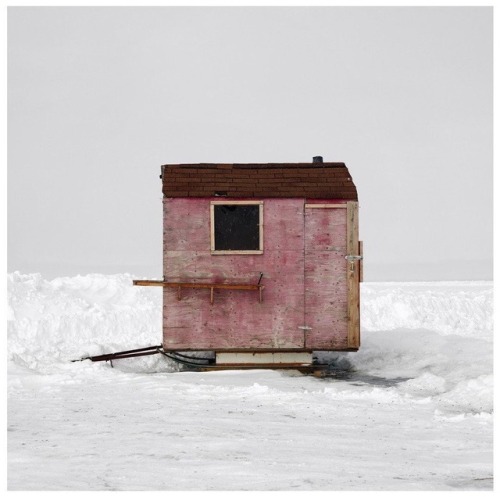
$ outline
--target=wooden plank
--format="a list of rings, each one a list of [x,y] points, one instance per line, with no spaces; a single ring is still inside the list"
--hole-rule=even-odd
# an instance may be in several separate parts
[[[133,285],[138,286],[158,286],[162,287],[164,286],[164,282],[160,280],[133,280]]]
[[[264,212],[264,207],[263,202],[261,202],[259,210],[259,249],[261,253],[263,253],[264,247],[264,215],[263,210]]]
[[[347,204],[305,204],[305,207],[308,208],[347,208]]]
[[[133,284],[137,286],[158,286],[170,288],[192,288],[215,289],[244,290],[252,290],[256,291],[264,288],[263,285],[251,284],[210,283],[202,283],[180,282],[170,282],[151,280],[133,280]]]
[[[211,254],[214,255],[256,255],[263,254],[263,250],[211,250]],[[262,245],[262,238],[261,236],[260,242]]]
[[[211,202],[210,207],[210,245],[211,252],[212,254],[215,250],[215,222],[214,207],[215,203]]]
[[[347,345],[350,348],[358,348],[360,344],[360,320],[359,297],[359,261],[354,261],[352,265],[349,261],[347,267],[347,279],[348,297],[347,310],[348,322]],[[347,202],[347,255],[359,255],[358,232],[358,203],[353,201]]]
[[[364,281],[363,272],[363,260],[362,258],[359,262],[359,281],[362,282]],[[362,256],[363,256],[363,241],[359,241],[359,255]]]
[[[244,205],[263,205],[264,201],[244,200],[221,200],[219,201],[210,201],[211,205],[239,205],[237,204]]]

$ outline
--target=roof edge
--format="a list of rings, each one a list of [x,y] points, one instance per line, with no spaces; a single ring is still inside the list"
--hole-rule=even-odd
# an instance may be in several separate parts
[[[313,163],[307,162],[309,163],[207,163],[173,164],[163,164],[161,167],[171,168],[170,167],[190,169],[192,168],[201,169],[262,169],[267,168],[271,169],[274,168],[278,169],[297,168],[323,169],[326,168],[342,168],[346,167],[346,164],[342,162],[333,162]]]

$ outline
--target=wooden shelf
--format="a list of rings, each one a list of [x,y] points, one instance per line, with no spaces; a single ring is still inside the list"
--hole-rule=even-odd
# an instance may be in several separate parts
[[[181,288],[210,289],[210,301],[213,305],[214,297],[214,289],[231,290],[258,291],[259,293],[259,302],[262,303],[262,293],[264,286],[259,284],[221,283],[205,283],[183,282],[172,282],[156,280],[133,280],[133,284],[137,286],[159,286],[169,288],[177,288],[178,300],[181,300]]]

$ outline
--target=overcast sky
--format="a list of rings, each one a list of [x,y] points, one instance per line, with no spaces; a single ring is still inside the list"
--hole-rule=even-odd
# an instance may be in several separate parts
[[[358,190],[360,205],[360,236],[365,246],[365,279],[369,281],[492,279],[493,247],[493,11],[491,7],[405,7],[187,8],[169,7],[147,8],[43,8],[11,7],[8,11],[8,271],[39,272],[46,277],[81,274],[129,272],[142,277],[162,277],[162,218],[160,165],[166,163],[231,162],[307,162],[319,154],[327,161],[346,162]]]

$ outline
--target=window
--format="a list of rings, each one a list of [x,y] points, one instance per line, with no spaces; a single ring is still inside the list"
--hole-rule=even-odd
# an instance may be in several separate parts
[[[263,201],[211,201],[211,253],[216,255],[221,254],[263,254]]]

